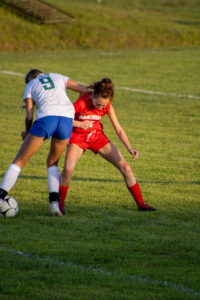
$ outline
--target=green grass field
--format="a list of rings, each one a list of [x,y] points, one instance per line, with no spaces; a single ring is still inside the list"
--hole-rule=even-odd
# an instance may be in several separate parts
[[[45,2],[53,4],[65,12],[73,16],[74,21],[69,23],[51,24],[40,25],[36,22],[32,22],[27,18],[24,19],[20,14],[15,14],[13,10],[10,10],[2,3],[8,0],[2,0],[0,4],[0,42],[1,46],[0,51],[9,52],[40,51],[54,51],[72,49],[94,49],[141,48],[180,47],[200,46],[200,0],[111,0],[107,1],[103,0],[45,0]]]
[[[86,152],[78,164],[70,186],[66,205],[67,213],[63,218],[52,218],[49,213],[46,161],[49,145],[48,140],[25,167],[10,194],[18,200],[20,208],[17,218],[0,219],[1,236],[0,241],[0,299],[88,299],[200,299],[200,238],[199,215],[200,211],[199,194],[200,179],[199,170],[200,90],[199,86],[200,68],[200,57],[198,48],[188,49],[140,50],[125,50],[105,51],[95,50],[14,54],[0,54],[0,155],[0,180],[13,159],[21,143],[20,133],[24,128],[25,111],[21,109],[24,86],[24,78],[19,74],[24,74],[31,68],[35,67],[48,72],[59,72],[86,84],[107,76],[114,81],[116,88],[116,97],[114,105],[119,121],[127,133],[132,144],[140,153],[138,160],[134,161],[120,142],[110,124],[108,119],[104,119],[105,132],[129,162],[140,185],[145,199],[159,210],[153,213],[144,213],[138,212],[135,204],[126,188],[120,173],[99,157],[90,152]],[[16,76],[4,72],[19,72]],[[62,168],[64,155],[58,165]],[[77,95],[71,94],[71,100],[75,100]],[[152,91],[151,95],[142,91]],[[133,88],[140,90],[134,93]]]

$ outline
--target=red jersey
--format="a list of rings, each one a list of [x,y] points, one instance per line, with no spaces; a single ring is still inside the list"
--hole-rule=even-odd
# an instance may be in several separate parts
[[[78,133],[89,133],[92,131],[103,130],[103,126],[101,122],[100,121],[104,116],[104,115],[109,113],[110,109],[110,101],[106,106],[106,107],[100,109],[96,109],[93,104],[88,93],[86,93],[81,97],[73,104],[75,109],[75,117],[74,119],[78,121],[84,121],[86,120],[91,121],[91,127],[90,127],[86,130],[76,127],[73,128],[73,132]]]

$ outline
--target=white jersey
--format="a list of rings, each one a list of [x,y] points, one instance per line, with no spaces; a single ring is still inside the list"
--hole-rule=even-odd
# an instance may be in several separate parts
[[[26,98],[32,98],[36,105],[38,109],[37,111],[35,120],[47,116],[61,116],[65,117],[74,118],[74,108],[72,103],[68,97],[66,93],[66,84],[69,78],[65,76],[58,74],[52,73],[47,74],[41,74],[34,79],[33,79],[26,85],[24,93],[24,102]]]

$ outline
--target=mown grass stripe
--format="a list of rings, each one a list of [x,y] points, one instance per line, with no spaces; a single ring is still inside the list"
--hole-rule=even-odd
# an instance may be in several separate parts
[[[9,248],[4,247],[0,247],[0,252],[6,252],[10,254],[17,255],[27,258],[34,259],[39,261],[46,262],[50,264],[55,265],[74,268],[74,269],[86,272],[93,272],[109,276],[118,277],[116,278],[120,279],[143,282],[151,285],[160,286],[171,288],[179,292],[182,292],[187,293],[193,296],[198,297],[200,296],[200,291],[192,289],[188,287],[179,285],[172,282],[148,278],[140,276],[136,274],[130,275],[123,273],[118,273],[111,271],[105,270],[101,268],[95,268],[91,266],[86,266],[78,264],[71,262],[65,262],[55,259],[47,257],[40,257],[42,256],[32,254]]]
[[[170,93],[154,91],[145,90],[141,89],[126,87],[115,87],[118,89],[123,90],[127,90],[132,92],[141,93],[157,95],[168,96],[184,98],[199,99],[200,99],[200,96],[190,95],[178,94],[174,93]]]
[[[19,76],[26,76],[24,74],[16,72],[10,71],[6,71],[2,70],[1,69],[0,74],[12,75],[16,76],[14,75]]]
[[[146,90],[134,88],[128,87],[122,87],[118,86],[120,87],[116,87],[116,89],[123,90],[127,90],[131,92],[138,93],[142,93],[156,95],[169,96],[181,98],[199,99],[200,99],[200,96],[192,95],[188,95],[172,93],[163,92],[153,91]],[[25,76],[24,74],[10,71],[2,70],[1,69],[0,74],[14,75],[19,76]]]

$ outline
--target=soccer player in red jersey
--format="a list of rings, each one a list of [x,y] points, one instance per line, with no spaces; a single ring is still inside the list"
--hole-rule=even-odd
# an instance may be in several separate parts
[[[64,166],[60,177],[59,200],[60,210],[64,215],[64,203],[71,177],[78,161],[86,149],[89,149],[96,153],[100,154],[103,158],[113,164],[122,174],[128,189],[135,200],[139,211],[155,211],[156,209],[147,204],[143,199],[139,185],[136,180],[130,167],[120,152],[110,141],[103,132],[103,124],[100,122],[106,113],[108,115],[117,135],[128,151],[133,157],[134,160],[138,158],[138,151],[132,148],[125,132],[122,128],[118,120],[111,102],[114,98],[114,86],[112,82],[109,78],[105,78],[89,86],[90,92],[83,95],[74,103],[75,113],[75,118],[73,131],[66,154]],[[81,123],[82,128],[78,127],[80,123],[85,121],[85,130]]]

